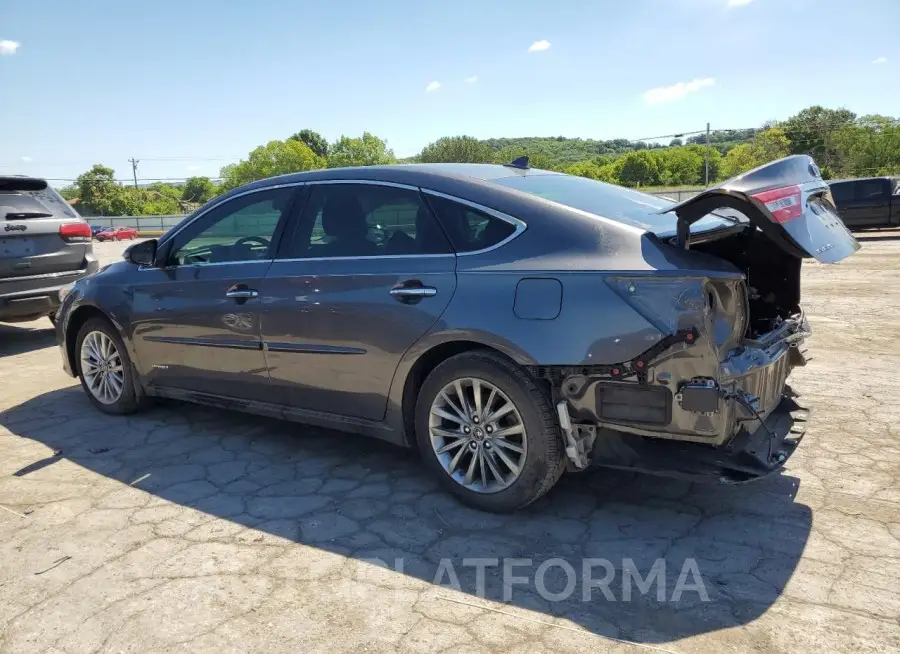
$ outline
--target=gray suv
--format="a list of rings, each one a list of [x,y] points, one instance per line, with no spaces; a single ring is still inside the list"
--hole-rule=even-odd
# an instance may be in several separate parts
[[[58,289],[98,270],[99,264],[92,251],[92,237],[90,227],[61,196],[42,179],[20,176],[0,176],[0,322],[24,322],[47,316],[54,320],[60,302]]]

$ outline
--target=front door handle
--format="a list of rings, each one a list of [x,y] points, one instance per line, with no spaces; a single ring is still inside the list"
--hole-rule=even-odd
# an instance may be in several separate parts
[[[437,289],[433,287],[421,286],[415,287],[395,287],[390,290],[390,294],[394,297],[399,299],[406,298],[417,298],[432,297],[437,294]]]
[[[236,299],[249,299],[258,297],[258,291],[253,289],[243,288],[231,288],[226,293],[226,297]]]

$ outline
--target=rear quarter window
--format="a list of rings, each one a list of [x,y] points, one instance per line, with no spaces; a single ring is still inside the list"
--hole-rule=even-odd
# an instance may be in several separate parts
[[[428,201],[435,212],[440,224],[457,253],[475,252],[496,246],[514,234],[517,227],[510,222],[477,210],[461,203],[429,194]]]

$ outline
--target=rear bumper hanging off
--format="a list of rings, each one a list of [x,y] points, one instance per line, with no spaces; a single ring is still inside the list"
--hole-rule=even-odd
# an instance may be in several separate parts
[[[780,402],[764,421],[745,422],[731,441],[724,447],[715,447],[704,444],[649,438],[606,429],[599,429],[593,443],[590,465],[616,468],[696,481],[727,483],[742,483],[766,476],[781,469],[800,443],[806,430],[809,410],[802,406],[787,386]]]

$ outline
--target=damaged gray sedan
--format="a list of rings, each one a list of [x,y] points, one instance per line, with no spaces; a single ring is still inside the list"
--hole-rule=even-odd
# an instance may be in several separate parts
[[[801,261],[808,257],[835,264],[860,248],[837,215],[828,187],[811,158],[796,155],[752,171],[679,204],[620,187],[529,167],[525,159],[507,165],[445,164],[333,169],[288,175],[250,184],[214,199],[161,238],[130,246],[123,260],[65,289],[56,330],[66,371],[80,379],[90,401],[103,412],[127,415],[161,396],[365,434],[419,450],[431,474],[462,501],[487,511],[515,511],[546,493],[564,472],[603,466],[715,482],[744,482],[777,471],[800,444],[806,414],[786,382],[793,367],[803,365],[809,328],[800,305]]]

